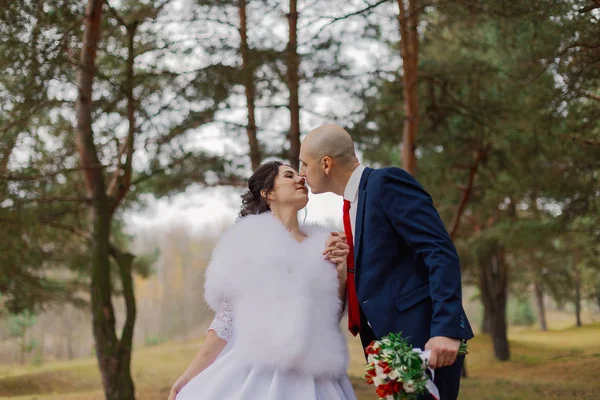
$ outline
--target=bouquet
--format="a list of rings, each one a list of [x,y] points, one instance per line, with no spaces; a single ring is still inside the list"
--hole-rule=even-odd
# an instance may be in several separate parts
[[[365,349],[368,357],[365,378],[367,383],[376,387],[376,392],[380,400],[417,400],[420,395],[431,394],[435,399],[439,399],[439,391],[433,382],[434,372],[428,366],[430,351],[413,348],[400,334],[391,333],[380,340],[374,341]],[[467,354],[467,343],[461,342],[458,354],[463,355]],[[427,375],[428,370],[431,374],[431,378]]]

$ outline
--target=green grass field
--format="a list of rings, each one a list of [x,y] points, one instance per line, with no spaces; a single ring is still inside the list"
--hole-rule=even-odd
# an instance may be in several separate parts
[[[547,399],[600,399],[600,323],[579,328],[572,328],[542,332],[530,329],[511,331],[512,360],[504,363],[496,361],[493,356],[489,339],[483,336],[476,337],[470,344],[470,353],[467,358],[469,378],[463,380],[460,400],[519,400],[540,398]],[[0,366],[0,399],[37,400],[103,400],[95,359],[67,362],[50,363],[40,366]],[[151,347],[142,348],[134,352],[133,368],[138,400],[166,400],[170,385],[185,368],[196,352],[201,341],[173,342]],[[363,368],[360,345],[358,339],[350,339],[352,361],[349,372],[360,400],[375,399],[373,388],[365,385],[360,377]]]

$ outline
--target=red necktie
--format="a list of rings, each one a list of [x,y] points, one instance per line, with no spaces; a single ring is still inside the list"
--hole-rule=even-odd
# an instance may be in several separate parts
[[[348,270],[347,277],[348,318],[348,328],[354,337],[360,332],[360,317],[359,304],[356,293],[354,273],[355,269],[354,256],[354,245],[349,212],[351,204],[348,200],[344,200],[343,215],[344,229],[346,236],[347,243],[349,246],[349,253],[347,261]]]

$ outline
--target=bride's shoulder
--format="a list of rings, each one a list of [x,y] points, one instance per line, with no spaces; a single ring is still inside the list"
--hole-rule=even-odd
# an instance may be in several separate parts
[[[278,233],[284,228],[282,226],[271,213],[261,213],[263,214],[250,215],[239,218],[229,229],[226,233],[232,235],[241,235],[250,236],[255,235],[257,232],[274,231]]]
[[[271,213],[264,213],[262,214],[245,216],[240,218],[226,230],[219,239],[220,247],[225,246],[238,245],[242,243],[249,245],[256,244],[256,242],[263,242],[265,237],[277,237],[286,232],[281,224],[275,218]]]

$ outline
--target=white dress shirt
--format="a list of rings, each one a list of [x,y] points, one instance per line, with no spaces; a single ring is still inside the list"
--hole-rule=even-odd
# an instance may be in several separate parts
[[[351,204],[350,211],[350,217],[351,227],[353,239],[356,237],[355,232],[356,220],[358,205],[358,195],[361,178],[365,168],[363,165],[359,165],[354,171],[351,176],[346,186],[344,193],[344,200],[348,200]]]

